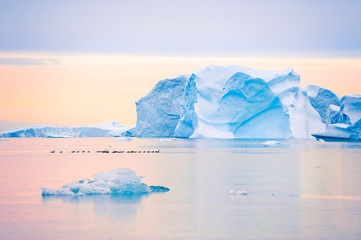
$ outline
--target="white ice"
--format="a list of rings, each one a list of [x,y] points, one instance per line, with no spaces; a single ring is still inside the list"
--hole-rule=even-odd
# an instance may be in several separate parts
[[[117,138],[113,141],[130,141],[133,139],[130,137],[120,137],[118,138]]]
[[[114,194],[147,194],[153,192],[162,192],[169,191],[169,189],[164,187],[158,186],[149,186],[142,182],[143,177],[137,176],[135,171],[125,168],[117,168],[109,172],[96,174],[93,176],[94,180],[85,179],[64,185],[62,188],[58,189],[41,188],[43,196],[53,195],[62,196],[76,196],[91,195]]]
[[[159,138],[161,139],[156,139],[153,141],[160,142],[170,142],[176,140],[175,138]]]
[[[227,193],[230,195],[248,195],[247,191],[236,191],[233,189],[232,189]]]
[[[278,141],[268,141],[261,143],[266,146],[277,145],[281,143]]]

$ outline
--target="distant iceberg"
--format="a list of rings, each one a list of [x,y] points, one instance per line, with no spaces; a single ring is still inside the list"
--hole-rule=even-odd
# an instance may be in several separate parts
[[[314,85],[310,85],[303,89],[300,84],[300,75],[290,68],[281,71],[267,70],[256,70],[245,67],[233,65],[234,66],[210,66],[196,70],[193,74],[160,81],[146,96],[141,98],[136,104],[137,110],[137,122],[136,127],[124,133],[125,136],[148,137],[213,138],[263,138],[272,139],[303,138],[311,138],[312,134],[325,132],[328,125],[341,123],[346,124],[354,124],[361,117],[360,112],[361,108],[350,95],[342,98],[330,90]]]
[[[79,137],[114,137],[121,136],[124,132],[128,130],[133,127],[121,125],[120,123],[113,121],[109,121],[99,124],[90,126],[70,127],[63,127],[41,126],[35,126],[27,128],[13,129],[0,133],[0,137],[35,137],[56,138]]]
[[[112,194],[127,195],[137,195],[148,194],[154,192],[166,192],[170,190],[166,187],[160,186],[149,186],[142,182],[143,177],[137,176],[135,171],[125,168],[118,168],[106,173],[94,174],[94,180],[86,179],[64,185],[62,188],[58,189],[41,188],[43,196],[73,196],[96,195]]]

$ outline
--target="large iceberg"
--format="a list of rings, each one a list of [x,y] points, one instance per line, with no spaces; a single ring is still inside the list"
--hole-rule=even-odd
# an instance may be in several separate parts
[[[303,88],[300,84],[300,75],[290,68],[281,71],[267,70],[257,70],[234,65],[230,66],[210,66],[196,70],[192,75],[183,75],[174,79],[165,79],[158,83],[151,92],[136,103],[137,111],[137,126],[123,134],[127,136],[150,137],[214,138],[310,138],[312,134],[326,131],[326,127],[330,124],[355,122],[359,117],[359,113],[354,109],[361,109],[353,100],[347,98],[341,100],[336,94],[327,89],[312,85]],[[342,106],[342,102],[349,102]]]
[[[143,177],[137,176],[135,171],[125,168],[117,168],[109,172],[97,174],[94,175],[94,180],[85,179],[64,185],[62,188],[58,189],[41,188],[43,196],[49,196],[53,195],[58,196],[73,196],[96,195],[112,194],[131,195],[135,194],[137,195],[148,194],[154,192],[166,192],[170,190],[166,187],[160,186],[149,186],[142,182]]]
[[[133,127],[121,125],[120,123],[112,121],[108,121],[100,124],[90,126],[72,127],[64,127],[42,126],[35,126],[27,128],[13,129],[0,133],[0,137],[39,137],[54,138],[77,137],[112,137],[121,136],[124,132],[128,130]]]

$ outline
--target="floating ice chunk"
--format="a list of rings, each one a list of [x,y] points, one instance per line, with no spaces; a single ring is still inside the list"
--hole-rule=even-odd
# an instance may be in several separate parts
[[[0,141],[9,141],[6,139],[0,139]]]
[[[280,144],[280,142],[276,141],[268,141],[261,143],[265,146],[276,145]]]
[[[94,174],[94,180],[85,179],[64,185],[63,187],[57,190],[56,189],[42,188],[42,195],[45,196],[51,195],[64,196],[74,196],[91,195],[114,194],[130,195],[135,194],[141,195],[142,194],[148,194],[154,192],[166,192],[170,190],[166,187],[160,186],[149,186],[146,184],[141,182],[143,178],[136,175],[135,171],[125,168],[120,169],[118,168],[106,173]]]
[[[118,138],[117,138],[113,141],[130,141],[133,139],[129,137],[120,137]]]
[[[249,194],[245,191],[236,191],[233,189],[232,189],[227,193],[230,195],[247,195]]]
[[[161,139],[157,139],[154,141],[159,142],[170,142],[176,140],[175,138],[159,138]]]

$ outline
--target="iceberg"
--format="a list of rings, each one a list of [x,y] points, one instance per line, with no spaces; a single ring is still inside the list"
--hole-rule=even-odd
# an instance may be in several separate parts
[[[342,98],[340,102],[340,107],[332,105],[329,106],[327,117],[327,122],[328,122],[326,131],[319,133],[311,134],[318,139],[332,140],[333,139],[354,140],[361,141],[361,94],[354,94],[352,95],[347,95]]]
[[[120,123],[113,121],[109,121],[99,124],[90,126],[76,127],[64,127],[42,126],[35,126],[27,128],[13,129],[0,133],[0,137],[36,137],[55,138],[78,137],[114,137],[121,136],[124,132],[128,130],[133,127],[121,125]]]
[[[135,171],[125,168],[118,168],[110,171],[111,172],[95,174],[94,176],[94,180],[85,179],[64,185],[62,188],[58,189],[41,188],[43,196],[73,196],[96,195],[106,195],[110,194],[117,195],[140,195],[147,194],[155,192],[166,192],[170,190],[166,187],[160,186],[149,186],[142,182],[143,177],[137,176]]]
[[[265,138],[272,139],[277,138],[281,139],[294,138],[310,138],[314,133],[326,131],[327,125],[342,122],[347,123],[350,110],[355,114],[355,108],[359,109],[358,105],[350,100],[347,108],[342,108],[341,99],[334,93],[327,89],[312,85],[303,88],[300,84],[300,75],[290,68],[281,71],[269,70],[257,70],[236,65],[226,66],[211,66],[196,70],[190,75],[183,75],[177,78],[162,80],[145,96],[136,103],[137,111],[137,126],[123,134],[126,136],[145,137],[210,138]],[[334,110],[340,107],[340,112]]]

